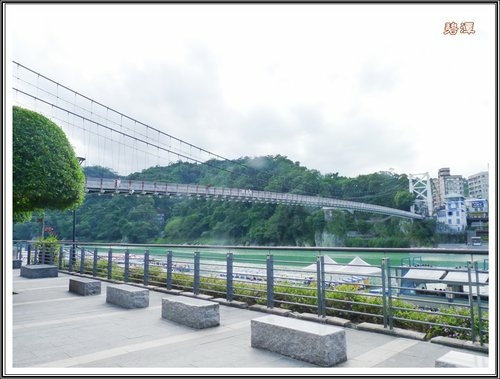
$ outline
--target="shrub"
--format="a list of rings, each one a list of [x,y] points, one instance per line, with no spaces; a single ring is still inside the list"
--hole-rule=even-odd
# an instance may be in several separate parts
[[[386,310],[393,313],[393,326],[425,333],[427,339],[437,336],[446,336],[461,339],[471,340],[470,321],[470,310],[465,307],[453,307],[443,306],[436,312],[423,311],[413,304],[393,297],[391,301],[392,308]],[[326,294],[326,315],[347,318],[354,322],[364,322],[381,323],[383,319],[383,301],[381,297],[360,292],[358,285],[345,284],[337,286],[334,290],[327,289]],[[279,307],[298,312],[317,312],[317,293],[316,282],[306,286],[297,286],[290,283],[284,282],[274,285],[274,301]],[[267,284],[261,282],[257,283],[249,282],[233,281],[233,300],[248,302],[249,305],[256,304],[266,305]],[[226,279],[211,277],[200,277],[200,293],[212,295],[216,293],[223,294],[227,291]],[[172,288],[188,290],[193,288],[194,280],[193,275],[182,273],[172,273]],[[150,281],[162,285],[166,285],[166,273],[162,272],[160,267],[149,267]],[[131,268],[129,278],[131,282],[143,283],[144,271],[142,267]],[[482,323],[483,335],[483,342],[488,342],[488,313],[483,311]],[[113,264],[112,271],[114,280],[123,280],[123,268]],[[98,261],[99,275],[107,276],[107,260]],[[479,325],[477,306],[475,311],[475,334],[478,335]]]
[[[58,261],[60,245],[59,240],[55,236],[51,235],[44,238],[39,237],[35,245],[38,251],[38,256],[35,258],[39,264],[43,262],[50,264],[58,264]]]

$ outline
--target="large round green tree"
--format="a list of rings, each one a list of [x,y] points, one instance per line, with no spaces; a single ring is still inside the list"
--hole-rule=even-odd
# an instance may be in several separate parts
[[[14,105],[13,110],[13,203],[14,221],[22,221],[30,218],[32,211],[48,209],[56,209],[61,210],[73,208],[81,204],[84,198],[84,175],[74,151],[65,134],[56,124],[40,114]]]

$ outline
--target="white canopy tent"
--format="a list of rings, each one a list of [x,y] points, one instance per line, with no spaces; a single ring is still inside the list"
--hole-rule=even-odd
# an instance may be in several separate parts
[[[326,272],[338,272],[338,270],[343,266],[339,266],[337,262],[327,255],[324,255],[325,271]],[[317,265],[318,264],[314,263],[309,265],[304,268],[306,270],[311,270],[316,271]]]
[[[354,283],[363,280],[365,276],[375,275],[380,274],[381,270],[380,268],[369,264],[357,256],[350,262],[346,265],[340,265],[327,255],[324,256],[325,268],[325,278],[327,281],[341,283]],[[316,271],[316,263],[314,263],[304,268],[304,270],[311,271]]]
[[[381,268],[376,266],[371,265],[363,260],[357,255],[352,261],[348,263],[348,265],[341,267],[338,272],[343,274],[358,275],[376,275],[381,273]]]

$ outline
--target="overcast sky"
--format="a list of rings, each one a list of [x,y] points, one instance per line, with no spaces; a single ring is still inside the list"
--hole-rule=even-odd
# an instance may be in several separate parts
[[[151,126],[229,159],[280,154],[309,168],[350,177],[391,169],[400,174],[428,172],[435,177],[440,167],[451,167],[451,173],[467,176],[489,169],[493,173],[495,161],[495,5],[426,4],[390,5],[386,4],[364,5],[349,4],[303,5],[213,4],[107,5],[7,4],[6,9],[7,63],[14,60],[87,96]],[[473,33],[444,34],[446,22],[474,22]],[[99,163],[89,149],[76,154],[85,155],[88,163]],[[137,167],[124,167],[123,159],[120,167],[111,167],[126,174]],[[82,149],[79,143],[74,142],[75,149]]]

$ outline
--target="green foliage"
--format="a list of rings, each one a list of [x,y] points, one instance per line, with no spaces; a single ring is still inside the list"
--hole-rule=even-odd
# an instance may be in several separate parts
[[[413,194],[408,191],[399,191],[395,194],[394,199],[394,203],[396,207],[403,210],[410,211],[410,208],[416,198],[414,194]]]
[[[13,209],[15,222],[29,219],[29,213],[40,209],[57,209],[64,210],[81,204],[84,198],[84,176],[74,152],[63,131],[54,123],[40,114],[15,106],[13,110]]]
[[[445,336],[467,340],[471,340],[470,323],[470,311],[467,307],[451,306],[441,306],[437,312],[423,311],[413,304],[397,298],[392,298],[392,311],[395,327],[426,333],[426,340],[436,336]],[[358,284],[342,284],[326,291],[326,315],[345,318],[357,323],[361,322],[382,323],[383,317],[383,299],[379,296],[361,292]],[[274,298],[275,306],[297,312],[315,313],[317,309],[317,288],[314,282],[309,285],[297,286],[287,281],[274,285]],[[250,305],[255,304],[266,304],[267,285],[264,283],[233,281],[233,300],[245,302]],[[226,279],[215,277],[200,277],[200,293],[220,297],[226,297],[227,285]],[[172,273],[172,288],[189,291],[193,289],[194,280],[193,275],[182,273]],[[156,266],[149,266],[149,284],[166,287],[166,273]],[[144,267],[137,266],[130,269],[129,281],[133,283],[144,283]],[[112,280],[124,281],[124,268],[112,263]],[[482,319],[483,341],[488,343],[488,313],[483,310]],[[107,277],[107,260],[98,260],[97,265],[97,275],[101,277]],[[475,305],[475,332],[477,337],[479,328],[478,309]],[[85,272],[91,272],[91,266],[87,260]],[[74,271],[79,271],[78,261]]]
[[[365,239],[358,237],[346,239],[346,247],[376,247],[399,248],[406,248],[410,247],[410,241],[403,237],[378,237],[367,239]]]
[[[191,243],[229,245],[314,246],[319,243],[318,237],[324,233],[334,235],[337,244],[349,246],[404,247],[431,243],[433,232],[431,228],[418,231],[420,221],[415,221],[410,225],[402,219],[357,212],[333,211],[331,218],[326,219],[323,210],[298,206],[288,206],[272,204],[236,202],[226,200],[185,198],[177,196],[165,197],[136,195],[88,194],[82,206],[77,209],[76,232],[79,241],[147,243]],[[309,170],[281,155],[252,158],[243,158],[233,161],[210,160],[206,165],[179,162],[163,167],[152,167],[122,179],[122,183],[128,179],[161,182],[197,184],[203,188],[214,186],[259,190],[280,191],[308,195],[347,199],[391,207],[403,206],[410,196],[403,195],[408,187],[408,178],[404,175],[382,172],[350,178],[342,177],[337,174],[321,175],[317,170]],[[71,214],[62,212],[46,211],[46,223],[53,226],[63,239],[72,239],[72,223]],[[111,170],[99,166],[85,168],[86,175],[105,178],[114,178],[118,175]],[[14,230],[19,239],[31,239],[33,230],[26,228],[24,237],[16,226]],[[351,233],[357,233],[359,237],[353,238]]]
[[[56,264],[58,263],[60,245],[59,241],[55,235],[50,235],[44,238],[39,237],[35,245],[38,251],[38,255],[39,255],[38,259],[41,263],[43,254],[45,254],[45,263]]]
[[[435,232],[436,228],[436,219],[427,219],[416,222],[411,223],[409,234],[412,240],[414,245],[430,246],[434,246],[437,244],[437,240]]]
[[[29,221],[32,217],[32,212],[30,211],[18,211],[13,214],[13,222],[16,223],[25,223]]]

